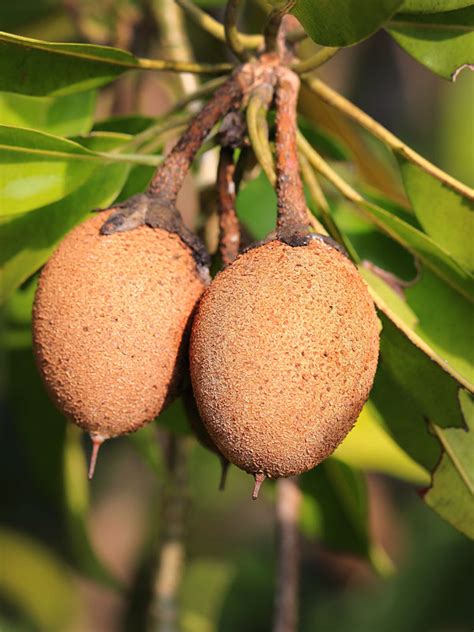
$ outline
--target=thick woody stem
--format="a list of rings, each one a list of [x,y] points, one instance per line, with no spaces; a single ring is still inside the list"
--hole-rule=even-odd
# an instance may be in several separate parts
[[[298,516],[301,498],[296,478],[282,478],[277,481],[277,499],[276,504],[278,547],[278,569],[274,616],[273,632],[297,632],[298,611],[299,565],[300,553],[299,549]]]
[[[275,143],[277,182],[277,212],[277,237],[285,241],[295,235],[305,235],[308,231],[307,207],[301,178],[298,158],[296,134],[297,124],[297,103],[299,87],[299,80],[296,74],[281,65],[277,70],[276,109],[276,136]]]
[[[174,204],[179,191],[194,159],[205,139],[218,120],[231,110],[239,107],[243,94],[243,78],[245,71],[240,70],[235,73],[218,89],[213,97],[194,118],[171,152],[157,170],[149,187],[148,193],[160,197],[163,201]]]
[[[236,189],[234,179],[235,170],[234,155],[234,150],[229,147],[221,147],[217,176],[218,204],[220,235],[219,246],[222,259],[224,266],[232,263],[239,253],[240,243],[240,227],[235,208],[236,194]]]

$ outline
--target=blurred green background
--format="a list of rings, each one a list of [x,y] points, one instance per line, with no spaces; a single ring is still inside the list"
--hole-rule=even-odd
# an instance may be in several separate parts
[[[157,422],[132,436],[108,442],[102,451],[93,484],[86,481],[86,458],[91,447],[75,428],[69,427],[47,399],[33,362],[29,324],[35,281],[33,276],[9,301],[4,312],[2,371],[4,379],[0,449],[0,631],[42,630],[72,632],[109,632],[145,629],[153,566],[162,530],[162,498],[169,484],[161,449],[178,440],[189,454],[188,473],[190,505],[186,531],[186,567],[181,593],[181,628],[186,632],[268,631],[271,627],[275,569],[274,485],[267,482],[257,503],[250,500],[252,478],[232,467],[224,494],[218,491],[220,461],[192,438],[182,403],[178,400]],[[428,485],[427,473],[399,449],[389,436],[378,429],[375,410],[368,409],[356,430],[329,465],[303,480],[302,545],[300,624],[301,631],[402,632],[462,632],[471,630],[474,618],[472,591],[473,547],[467,540],[421,502],[416,491]],[[474,92],[472,77],[465,71],[454,86],[435,76],[403,53],[383,32],[363,43],[340,53],[319,73],[332,85],[439,166],[468,184],[474,184],[472,107]],[[87,41],[131,47],[136,54],[160,55],[160,29],[151,18],[149,4],[97,0],[83,3],[22,0],[0,6],[2,30],[53,41]],[[175,90],[175,76],[163,74],[126,76],[85,101],[96,110],[96,120],[134,113],[155,116],[167,110]],[[257,239],[273,228],[275,197],[262,175],[244,188],[239,200],[239,215],[251,234]],[[199,60],[223,60],[227,54],[221,46],[189,24],[191,42]],[[384,249],[384,263],[406,279],[414,274],[413,261],[378,240],[376,250]],[[190,184],[181,200],[195,223],[203,198]],[[21,106],[9,110],[7,97],[0,95],[0,123],[21,125]],[[363,252],[373,253],[370,237],[356,222],[352,230]],[[255,28],[262,19],[257,7],[247,5],[246,28]],[[133,23],[135,36],[128,39],[116,25]],[[351,220],[341,207],[337,215],[350,233]],[[147,170],[129,187],[143,187],[151,170]],[[364,499],[355,499],[357,489]]]

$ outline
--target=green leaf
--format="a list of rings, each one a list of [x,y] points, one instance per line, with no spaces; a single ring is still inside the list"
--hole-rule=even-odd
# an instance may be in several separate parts
[[[298,0],[293,12],[313,40],[320,45],[339,47],[351,45],[368,37],[380,28],[382,24],[390,18],[398,9],[402,3],[402,0]]]
[[[474,294],[474,278],[460,266],[455,260],[430,237],[411,225],[374,204],[364,201],[358,205],[365,215],[371,219],[378,228],[387,234],[417,257],[438,276],[472,302]]]
[[[0,549],[2,553],[2,572],[0,576],[0,595],[2,601],[14,606],[28,621],[32,627],[27,629],[48,630],[65,630],[73,623],[79,611],[79,598],[74,586],[71,570],[46,547],[26,536],[12,530],[1,528],[0,533]]]
[[[454,79],[457,71],[465,65],[474,64],[474,6],[470,6],[463,9],[441,13],[425,14],[397,14],[390,24],[388,31],[395,41],[410,55],[435,73],[448,80]]]
[[[417,217],[424,230],[448,253],[466,269],[474,272],[474,200],[463,196],[431,176],[410,162],[400,157],[399,162],[406,190]]]
[[[59,96],[92,89],[106,84],[112,81],[126,70],[138,67],[138,61],[132,54],[116,48],[85,44],[47,42],[0,32],[0,90],[8,91],[37,96]]]
[[[474,452],[474,428],[473,399],[467,391],[460,391],[459,395],[461,407],[466,421],[466,429],[441,429],[434,425],[433,428],[444,449],[444,453],[433,474],[432,485],[425,493],[423,497],[427,505],[431,507],[447,520],[451,522],[472,539],[474,539],[474,468],[472,456]]]
[[[449,11],[459,9],[470,6],[472,4],[472,0],[404,0],[404,1],[401,7],[401,11],[420,13],[432,13]]]
[[[257,241],[262,239],[274,230],[276,219],[276,195],[273,188],[264,174],[260,173],[258,177],[246,183],[242,186],[237,199],[237,211],[239,218],[245,227]]]
[[[421,418],[427,421],[438,439],[442,452],[441,460],[434,470],[430,491],[425,494],[425,498],[429,505],[458,529],[470,537],[474,537],[474,507],[472,487],[474,463],[472,459],[472,421],[469,417],[472,409],[468,394],[463,387],[469,385],[461,378],[457,380],[453,377],[453,371],[448,369],[436,356],[428,354],[426,347],[415,335],[401,329],[385,315],[381,315],[383,326],[383,333],[381,341],[381,354],[384,367],[392,379],[403,391],[407,392],[422,412]]]
[[[42,266],[65,234],[80,222],[87,218],[92,209],[105,207],[113,202],[123,187],[130,169],[126,163],[105,164],[101,169],[96,170],[84,184],[64,199],[11,220],[0,225],[0,240],[3,245],[0,255],[0,269],[2,273],[2,296],[4,300],[10,296],[12,291]],[[88,141],[92,149],[107,150],[119,146],[123,143],[123,136],[116,138],[110,135],[106,137],[95,136]]]
[[[407,481],[425,485],[430,481],[427,471],[408,455],[390,435],[385,428],[383,417],[371,399],[370,399],[364,407],[354,427],[334,453],[334,457],[348,465],[364,471],[372,471],[381,472]]]
[[[65,137],[88,133],[92,127],[95,104],[95,91],[90,91],[61,97],[34,97],[8,92],[0,92],[0,123],[4,125],[34,129]]]
[[[1,214],[7,216],[22,213],[42,206],[63,198],[76,189],[100,166],[104,164],[104,159],[74,142],[41,132],[20,128],[0,126],[0,204]]]
[[[301,115],[298,118],[298,126],[300,130],[311,145],[324,156],[331,160],[340,161],[346,161],[350,160],[350,153],[344,145],[339,140],[310,121]]]
[[[362,474],[335,458],[330,458],[312,470],[302,475],[300,479],[303,495],[303,504],[301,512],[301,526],[304,533],[310,537],[318,536],[326,546],[367,557],[370,551],[370,540],[368,528],[368,498],[365,480]]]

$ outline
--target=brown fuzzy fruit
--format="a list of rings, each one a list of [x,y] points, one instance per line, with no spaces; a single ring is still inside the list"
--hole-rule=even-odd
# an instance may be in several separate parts
[[[182,352],[191,315],[205,287],[190,250],[179,237],[164,230],[141,226],[133,230],[106,235],[98,234],[101,226],[111,213],[100,213],[77,227],[66,237],[43,270],[40,278],[33,311],[33,336],[37,365],[50,396],[65,416],[100,440],[134,431],[157,416],[170,399],[178,384],[184,358]]]
[[[193,388],[197,404],[208,432],[218,448],[227,459],[249,473],[275,477],[295,475],[311,469],[333,452],[350,430],[358,416],[371,388],[377,364],[379,341],[379,328],[374,306],[364,282],[351,262],[333,247],[315,238],[307,246],[292,247],[275,240],[247,252],[217,276],[202,298],[193,323],[190,346],[190,363]]]

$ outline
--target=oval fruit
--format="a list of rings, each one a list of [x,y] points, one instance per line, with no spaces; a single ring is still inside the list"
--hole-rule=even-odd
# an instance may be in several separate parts
[[[191,315],[205,287],[190,250],[176,234],[146,226],[105,236],[98,232],[111,212],[96,215],[73,230],[63,241],[43,270],[39,281],[33,312],[33,338],[37,365],[50,396],[65,416],[100,440],[131,432],[155,418],[172,397],[178,385],[184,362],[184,349]]]
[[[379,344],[379,326],[372,300],[356,268],[345,256],[323,241],[313,238],[307,246],[292,247],[276,240],[246,252],[216,277],[201,299],[193,324],[190,345],[190,364],[193,389],[200,414],[213,441],[227,459],[249,473],[275,477],[295,475],[311,469],[333,452],[350,430],[370,392],[377,364]]]

